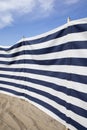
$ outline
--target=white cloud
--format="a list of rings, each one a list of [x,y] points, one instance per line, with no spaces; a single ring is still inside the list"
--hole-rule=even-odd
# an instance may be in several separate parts
[[[55,0],[38,0],[40,3],[41,9],[42,7],[44,11],[51,11],[53,9]]]
[[[43,16],[47,16],[47,14],[49,15],[51,11],[52,11],[54,6],[55,0],[0,0],[0,28],[2,28],[11,24],[12,24],[12,23],[15,19],[16,16],[20,17],[22,15],[29,14],[33,12],[34,12],[33,14],[35,15],[35,10],[37,9],[39,11],[37,12],[36,10],[37,14],[38,12],[40,16],[42,16],[42,14],[44,14]]]
[[[79,2],[81,0],[65,0],[65,3],[71,5],[71,4],[75,4]]]
[[[12,18],[11,14],[6,14],[8,13],[1,15],[0,16],[0,28],[4,28],[4,27],[9,25],[13,22],[13,18]]]

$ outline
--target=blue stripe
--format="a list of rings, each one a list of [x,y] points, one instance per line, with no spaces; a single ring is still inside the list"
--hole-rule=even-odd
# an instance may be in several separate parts
[[[0,57],[7,58],[12,58],[22,55],[26,54],[25,53],[24,49],[23,51],[21,51],[11,54],[0,54]]]
[[[58,59],[46,60],[36,60],[30,59],[32,60],[28,59],[16,60],[13,59],[12,61],[0,61],[0,64],[8,65],[17,64],[24,64],[22,63],[27,64],[32,64],[45,65],[49,66],[50,65],[70,65],[81,66],[85,66],[83,67],[87,66],[87,58],[60,58],[62,59]]]
[[[87,84],[87,79],[86,81],[87,77],[87,76],[75,74],[68,73],[62,72],[46,71],[44,70],[45,71],[41,70],[32,69],[20,68],[2,68],[1,66],[0,70],[3,71],[19,72],[23,72],[35,74],[48,76],[52,77],[61,78],[59,79],[64,79],[77,82],[85,84]]]
[[[25,98],[35,102],[38,104],[39,104],[46,108],[52,112],[65,121],[69,124],[73,125],[74,126],[79,130],[87,130],[87,128],[86,128],[78,123],[78,122],[75,121],[69,117],[62,113],[58,110],[45,102],[44,102],[41,100],[33,97],[24,93],[22,93],[9,89],[1,87],[0,86],[0,90],[11,93],[15,95],[25,97]]]

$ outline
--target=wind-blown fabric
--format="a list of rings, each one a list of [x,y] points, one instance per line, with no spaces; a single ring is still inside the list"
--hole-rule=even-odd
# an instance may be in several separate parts
[[[51,116],[65,125],[72,130],[87,130],[87,19],[85,18],[86,19],[75,20],[77,21],[72,21],[62,26],[42,35],[19,41],[18,43],[12,46],[7,48],[5,47],[0,47],[0,93],[3,93],[16,96],[27,100]]]

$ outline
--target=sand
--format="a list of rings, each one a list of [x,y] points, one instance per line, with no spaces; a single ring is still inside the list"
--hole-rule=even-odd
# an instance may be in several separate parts
[[[0,130],[64,130],[66,129],[65,126],[60,123],[51,117],[47,115],[47,114],[40,110],[36,107],[30,103],[22,99],[17,98],[3,94],[0,94]]]

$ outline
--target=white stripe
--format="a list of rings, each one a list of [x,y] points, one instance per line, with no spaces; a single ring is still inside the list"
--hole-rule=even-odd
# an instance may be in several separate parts
[[[6,74],[14,76],[18,76],[29,77],[34,79],[38,79],[43,81],[47,81],[47,82],[56,84],[61,86],[65,86],[67,88],[73,89],[79,91],[79,92],[83,92],[86,93],[87,91],[87,85],[85,84],[80,83],[76,82],[63,79],[51,77],[49,76],[40,75],[36,74],[27,73],[23,72],[25,73],[21,72],[22,73],[18,72],[13,72],[15,73],[11,72],[7,72],[1,71],[1,74]]]
[[[50,93],[50,94],[55,96],[63,100],[67,101],[67,103],[71,103],[71,105],[73,101],[73,105],[75,105],[79,107],[83,108],[84,105],[84,109],[87,110],[87,103],[81,100],[71,96],[69,96],[61,92],[58,92],[58,91],[51,88],[49,88],[45,86],[33,83],[25,81],[22,81],[21,79],[21,81],[17,79],[11,79],[6,77],[6,78],[1,77],[0,80],[5,81],[7,81],[11,83],[16,83],[22,85],[31,86],[29,87],[33,86],[31,87],[37,89],[38,87],[38,90],[41,90],[45,92]]]
[[[18,56],[11,58],[13,57],[10,58],[0,57],[0,61],[9,61],[9,62],[17,60],[21,60],[25,59],[32,60],[51,60],[57,58],[55,59],[59,59],[63,60],[60,58],[87,58],[87,49],[80,49],[78,50],[67,50],[59,52],[55,52],[47,54],[35,55],[27,54],[29,55],[22,55]]]
[[[29,68],[27,69],[41,70],[55,72],[63,72],[67,73],[76,74],[80,75],[87,76],[87,72],[86,74],[87,71],[87,67],[78,66],[66,65],[53,65],[49,66],[45,65],[42,65],[28,64],[23,65],[25,64],[18,64],[6,65],[2,64],[4,65],[0,64],[0,67],[3,68],[8,68],[6,67],[11,68],[20,68],[18,69],[27,68],[25,69]]]
[[[49,99],[41,95],[37,94],[36,93],[25,90],[24,90],[17,88],[14,87],[9,85],[5,85],[0,83],[0,85],[3,85],[3,88],[8,88],[9,90],[9,88],[12,90],[17,90],[15,91],[25,93],[40,100],[45,102],[50,105],[54,107],[55,105],[55,108],[59,110],[60,112],[65,113],[66,113],[66,108],[65,107],[60,105]],[[78,122],[82,125],[86,127],[87,125],[87,119],[81,116],[80,116],[73,112],[69,110],[67,110],[68,117],[72,117],[72,119]],[[80,119],[80,123],[79,121]],[[10,87],[11,87],[12,88],[10,88]]]
[[[25,64],[24,68],[34,69],[35,71],[35,69],[38,70],[43,70],[57,72],[64,72],[73,74],[77,74],[87,76],[87,72],[86,74],[87,70],[87,67],[78,66],[66,65],[54,65],[50,66],[44,65],[38,65],[32,64],[28,65],[30,64]],[[16,68],[20,67],[20,68],[23,66],[19,65],[20,66],[14,65],[9,66],[11,67],[15,67],[13,68],[18,67]],[[3,67],[2,64],[1,66]]]

